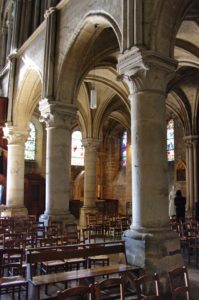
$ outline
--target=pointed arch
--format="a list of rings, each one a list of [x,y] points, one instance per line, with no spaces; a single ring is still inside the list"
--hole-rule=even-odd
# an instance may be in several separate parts
[[[77,97],[80,85],[82,81],[83,76],[85,76],[85,71],[84,67],[87,63],[87,59],[88,49],[90,49],[91,41],[95,33],[95,24],[99,25],[98,35],[106,28],[112,28],[115,34],[117,41],[117,47],[120,48],[121,40],[121,33],[118,25],[116,21],[108,14],[104,12],[95,11],[87,14],[74,31],[75,32],[70,43],[66,52],[65,58],[61,67],[60,73],[58,77],[58,88],[56,94],[56,99],[59,99],[59,101],[64,101],[68,103],[74,103],[77,101]],[[81,56],[77,54],[81,52]]]
[[[32,69],[28,69],[25,75],[20,89],[16,97],[16,100],[14,104],[13,113],[13,123],[15,126],[22,127],[27,127],[31,117],[38,103],[41,96],[41,78],[38,73],[34,70]]]

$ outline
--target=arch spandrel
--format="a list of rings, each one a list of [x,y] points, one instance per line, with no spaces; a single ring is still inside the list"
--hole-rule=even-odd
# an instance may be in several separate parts
[[[41,97],[41,91],[42,87],[41,82],[41,78],[38,73],[34,70],[33,69],[29,69],[26,73],[23,80],[15,101],[13,111],[13,125],[22,127],[26,127],[29,122],[32,115]]]

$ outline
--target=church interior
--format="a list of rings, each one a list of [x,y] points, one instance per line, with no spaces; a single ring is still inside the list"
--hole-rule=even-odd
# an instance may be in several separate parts
[[[183,249],[185,243],[179,230],[184,229],[185,218],[193,227],[199,219],[199,78],[199,0],[27,0],[0,0],[0,214],[0,228],[2,219],[33,217],[47,227],[56,222],[65,226],[70,223],[76,223],[79,229],[86,228],[90,215],[101,215],[128,219],[128,226],[123,233],[128,263],[160,275],[164,294],[168,287],[167,272],[173,268],[183,265]],[[186,200],[184,220],[176,226],[176,215],[174,202],[171,213],[170,201],[174,201],[177,189],[181,191]]]

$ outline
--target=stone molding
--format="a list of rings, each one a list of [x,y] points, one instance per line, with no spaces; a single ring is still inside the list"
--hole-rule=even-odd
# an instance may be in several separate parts
[[[97,151],[100,145],[101,141],[98,139],[90,138],[86,138],[82,140],[82,142],[83,146],[87,149],[85,150],[92,151]]]
[[[3,128],[4,136],[7,140],[9,145],[14,144],[24,145],[28,137],[29,133],[29,129],[21,129],[17,127],[13,126],[8,126],[6,123],[6,127]]]
[[[143,91],[147,90],[165,93],[168,82],[170,81],[175,74],[175,71],[177,67],[177,61],[168,57],[163,56],[159,53],[153,51],[147,50],[142,49],[137,47],[133,47],[132,49],[125,52],[124,54],[120,54],[118,61],[117,69],[120,75],[119,78],[127,82],[131,93]]]
[[[189,135],[191,136],[186,136],[183,138],[185,142],[186,145],[196,143],[199,141],[199,136],[197,135]]]
[[[56,7],[51,7],[45,12],[44,17],[46,19],[52,14],[57,11]]]
[[[65,128],[71,129],[72,122],[76,115],[76,108],[74,105],[64,104],[63,103],[58,101],[54,101],[51,99],[43,98],[39,103],[39,109],[41,113],[40,122],[45,122],[47,128],[48,127],[57,127],[67,129]]]

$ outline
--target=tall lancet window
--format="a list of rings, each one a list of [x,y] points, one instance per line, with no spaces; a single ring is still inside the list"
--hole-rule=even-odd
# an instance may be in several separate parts
[[[34,124],[32,122],[29,124],[30,130],[29,136],[25,144],[25,160],[35,160],[36,144],[36,132]]]
[[[172,119],[170,119],[167,124],[167,160],[170,161],[174,161],[174,120]]]
[[[72,134],[71,152],[71,165],[80,166],[84,166],[84,148],[82,144],[82,135],[80,131],[74,131]]]
[[[127,132],[125,131],[122,136],[121,141],[121,164],[122,166],[126,166],[127,156]]]

